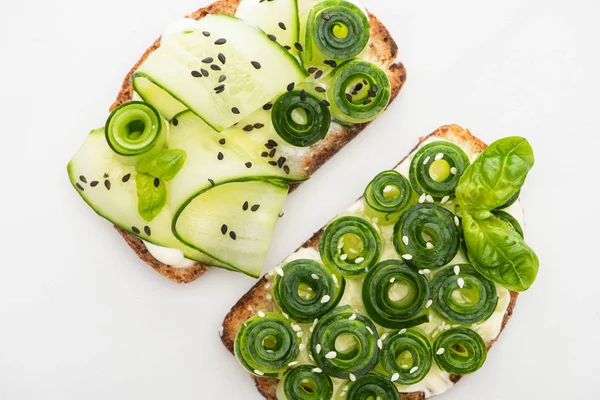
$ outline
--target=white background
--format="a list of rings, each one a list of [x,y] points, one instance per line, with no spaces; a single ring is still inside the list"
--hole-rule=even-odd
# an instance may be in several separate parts
[[[65,167],[90,130],[103,124],[125,73],[168,23],[205,4],[205,0],[0,1],[0,152],[0,232],[0,399],[260,399],[250,380],[221,344],[216,331],[229,308],[254,282],[251,278],[214,269],[194,283],[182,286],[170,282],[142,263],[107,222],[95,216],[69,185]],[[373,0],[364,2],[388,26],[399,46],[399,56],[408,69],[408,82],[391,108],[290,197],[266,265],[273,267],[339,211],[352,203],[375,173],[392,166],[412,148],[419,137],[446,123],[459,123],[487,142],[508,135],[523,135],[532,142],[537,162],[521,196],[526,210],[528,243],[538,252],[542,267],[535,285],[520,297],[514,317],[482,369],[443,396],[443,400],[496,399],[598,399],[600,386],[600,273],[598,223],[600,133],[597,122],[600,115],[600,2],[552,0],[454,1]]]

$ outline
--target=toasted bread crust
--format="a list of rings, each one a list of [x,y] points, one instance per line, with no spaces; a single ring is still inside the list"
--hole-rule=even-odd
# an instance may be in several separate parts
[[[266,299],[267,290],[265,286],[268,281],[264,276],[234,305],[223,321],[223,331],[221,339],[225,347],[233,354],[235,337],[241,326],[245,321],[259,311],[272,311],[276,309],[275,301]],[[420,143],[432,136],[443,138],[451,141],[465,149],[481,152],[487,145],[474,136],[468,131],[456,125],[447,125],[440,128],[429,135],[420,138],[420,142],[399,164],[418,148]],[[257,390],[266,398],[270,400],[276,400],[276,391],[278,380],[274,378],[265,378],[252,376],[256,383]],[[511,297],[510,302],[503,320],[500,333],[503,331],[513,312],[518,296],[518,292],[510,292]],[[300,248],[312,248],[317,249],[324,229],[320,229]],[[423,392],[401,393],[400,400],[423,400],[425,396]],[[461,379],[462,375],[451,375],[450,380],[455,383]],[[488,351],[498,339],[486,342]]]
[[[391,103],[398,94],[406,79],[406,71],[403,64],[395,61],[397,54],[398,48],[385,26],[373,14],[368,13],[371,26],[371,38],[368,45],[368,58],[382,66],[389,66],[385,70],[391,84]],[[133,235],[115,226],[115,227],[141,259],[164,276],[177,283],[188,283],[196,279],[207,271],[209,266],[199,263],[187,268],[174,268],[158,261],[148,252],[142,241]],[[352,139],[358,135],[369,123],[355,125],[349,129],[343,128],[329,135],[317,145],[313,147],[307,158],[303,161],[305,170],[311,175],[315,171]],[[111,111],[120,105],[131,100],[134,92],[131,82],[131,76],[148,57],[151,53],[160,47],[160,36],[146,51],[125,77],[117,98],[110,108]],[[234,15],[241,0],[220,0],[206,7],[200,9],[187,16],[198,20],[209,14],[219,14]],[[293,190],[298,184],[293,184],[290,189]]]

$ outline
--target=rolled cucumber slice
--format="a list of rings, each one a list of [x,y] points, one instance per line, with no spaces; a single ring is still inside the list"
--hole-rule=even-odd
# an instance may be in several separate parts
[[[295,58],[286,50],[268,38],[266,34],[255,26],[234,17],[223,15],[208,15],[187,29],[174,33],[156,50],[148,58],[132,76],[134,88],[144,100],[152,104],[168,119],[179,109],[177,103],[183,104],[218,132],[233,125],[285,91],[290,83],[299,83],[305,79],[306,74]]]

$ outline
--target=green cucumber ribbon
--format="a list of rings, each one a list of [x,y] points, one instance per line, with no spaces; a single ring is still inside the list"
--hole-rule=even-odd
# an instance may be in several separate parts
[[[436,337],[433,346],[434,359],[440,369],[452,374],[462,375],[471,373],[479,369],[485,362],[487,355],[486,345],[480,335],[471,329],[459,327],[447,330]]]
[[[282,268],[283,276],[277,275],[274,280],[273,293],[277,305],[295,321],[303,323],[312,322],[315,318],[319,318],[335,307],[340,300],[345,288],[345,279],[336,271],[332,271],[313,260],[307,259],[298,259],[288,263]]]
[[[167,126],[156,109],[151,105],[143,102],[133,101],[121,105],[113,110],[110,115],[105,126],[105,136],[108,144],[113,151],[118,155],[120,160],[127,165],[134,165],[142,155],[149,155],[163,149],[166,143],[167,137]]]
[[[464,151],[458,146],[450,142],[444,141],[436,141],[431,143],[427,144],[417,151],[411,162],[409,175],[411,183],[417,193],[421,195],[429,195],[436,201],[440,201],[445,202],[455,197],[455,190],[460,178],[470,163],[468,158]]]
[[[470,264],[459,264],[445,268],[437,274],[431,284],[433,305],[436,312],[443,318],[448,321],[459,324],[471,324],[487,320],[494,313],[498,300],[495,284],[481,275]]]
[[[339,60],[346,60],[354,57],[361,53],[368,43],[370,35],[370,26],[368,18],[362,10],[350,2],[337,0],[322,2],[313,7],[308,15],[306,31],[306,58],[310,60],[318,57],[314,54],[319,51],[324,57]]]
[[[425,313],[426,305],[430,297],[430,290],[428,280],[414,268],[407,265],[402,260],[387,260],[379,263],[367,274],[362,287],[362,298],[367,313],[372,320],[384,327],[394,329],[408,328],[428,322],[428,317]],[[405,292],[400,295],[395,295],[393,290],[401,290]]]
[[[372,399],[383,400],[400,400],[400,394],[394,384],[388,378],[376,373],[369,373],[369,374],[359,377],[354,382],[350,381],[344,382],[334,398],[336,400],[368,400]]]
[[[366,213],[373,218],[378,218],[378,223],[383,224],[390,223],[396,220],[400,215],[415,199],[414,192],[408,180],[402,175],[396,171],[392,170],[382,172],[373,179],[365,189],[364,195],[366,207]]]
[[[393,240],[396,251],[410,264],[422,269],[437,268],[448,264],[456,255],[460,247],[460,238],[459,219],[448,210],[440,206],[432,204],[417,204],[405,212],[400,218],[394,227]]]
[[[317,322],[310,340],[310,349],[316,364],[328,375],[339,378],[348,379],[352,376],[358,376],[363,375],[370,371],[377,363],[379,350],[377,346],[378,334],[375,326],[368,317],[358,314],[351,306],[342,306],[325,315]]]
[[[301,365],[290,370],[279,383],[277,390],[277,398],[281,400],[330,400],[333,394],[333,384],[331,379],[328,375],[314,371],[315,365]]]
[[[432,350],[428,339],[422,334],[415,330],[409,330],[404,332],[400,331],[393,332],[384,341],[380,359],[381,365],[389,378],[390,376],[394,383],[402,385],[411,385],[419,382],[424,379],[430,370],[433,362]]]
[[[319,247],[320,254],[323,261],[326,265],[338,271],[346,277],[355,277],[363,275],[378,261],[381,253],[381,240],[377,232],[371,224],[366,220],[362,218],[354,216],[345,216],[337,219],[328,225],[323,234],[321,240]]]
[[[386,108],[390,100],[391,92],[389,79],[383,70],[377,66],[368,62],[360,60],[350,60],[335,68],[330,76],[331,82],[328,88],[328,96],[332,104],[332,114],[335,119],[344,123],[361,123],[371,121]]]
[[[287,369],[289,363],[297,359],[299,351],[296,334],[290,326],[290,322],[281,315],[276,313],[264,313],[250,318],[242,325],[236,337],[234,347],[236,356],[239,361],[250,373],[260,376],[276,376]]]
[[[329,129],[331,121],[331,115],[329,109],[319,98],[312,94],[304,90],[288,92],[280,96],[276,101],[273,106],[271,117],[274,128],[280,137],[293,146],[304,147],[310,146],[314,144],[325,137]]]

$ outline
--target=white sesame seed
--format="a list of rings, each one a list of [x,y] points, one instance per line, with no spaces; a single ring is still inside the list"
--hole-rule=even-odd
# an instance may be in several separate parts
[[[357,316],[355,316],[357,315],[353,313],[349,318],[349,320],[355,320]]]
[[[437,355],[441,355],[445,352],[445,348],[439,348],[436,352]]]
[[[282,315],[287,319],[289,319],[289,315],[287,313],[283,312],[282,311]]]
[[[265,297],[266,297],[267,300],[272,300],[272,295],[268,293],[267,293]]]
[[[412,255],[408,254],[404,254],[403,256],[402,254],[402,258],[406,260],[411,260],[413,258]]]
[[[428,156],[428,158],[427,156],[423,162],[424,166],[425,165],[430,161],[430,156]]]
[[[399,334],[403,334],[407,332],[407,329],[403,329],[399,331]]]
[[[350,373],[349,372],[349,377],[350,381],[355,382],[356,380],[356,376],[354,374]]]
[[[450,173],[454,175],[458,174],[457,173],[457,168],[455,167],[451,167],[450,169]]]
[[[265,313],[262,311],[260,311],[259,310],[258,315],[260,318],[264,318],[265,317]]]
[[[413,373],[414,373],[419,369],[418,366],[415,366],[411,368],[409,372],[412,374]]]
[[[345,261],[347,258],[347,254],[343,254],[340,256],[340,260]]]
[[[422,275],[431,273],[431,270],[427,269],[421,269],[423,270],[419,270],[418,273]]]
[[[383,190],[383,193],[386,194],[392,191],[393,189],[394,188],[390,185],[386,185]]]
[[[312,275],[311,273],[311,277],[315,280],[319,280],[319,276],[313,273]]]
[[[264,374],[262,371],[255,369],[254,372],[256,375],[263,376]]]
[[[338,241],[338,245],[337,247],[338,249],[342,249],[344,246],[344,242],[342,239],[339,243]]]
[[[408,365],[406,365],[402,364],[401,367],[403,369],[407,369],[408,367]]]
[[[393,277],[390,279],[390,283],[393,283],[395,281],[395,277]]]
[[[313,357],[309,352],[308,356],[311,361],[314,362],[314,358]]]
[[[303,343],[300,343],[299,348],[300,351],[303,351],[306,347],[307,346]]]
[[[331,297],[329,295],[325,295],[325,297],[324,295],[320,302],[323,304],[324,304],[330,301]]]
[[[406,245],[408,245],[409,241],[409,238],[407,236],[403,236],[402,239],[403,243]]]
[[[355,263],[358,264],[364,261],[364,257],[359,257],[355,259]]]
[[[221,325],[218,331],[220,337],[223,337],[224,329],[222,325]]]
[[[358,254],[358,251],[356,249],[352,248],[351,249],[350,247],[349,252],[354,254]]]
[[[436,161],[437,161],[443,158],[444,156],[444,154],[442,153],[438,153],[437,155],[436,153],[435,160]]]
[[[460,226],[460,221],[457,216],[454,216],[454,221],[456,226]]]
[[[274,270],[276,270],[276,273],[282,277],[284,276],[284,271],[279,267],[278,267]]]
[[[430,195],[426,195],[426,198],[425,198],[428,203],[434,203],[434,200],[432,196]]]
[[[271,286],[271,282],[269,282],[265,284],[265,289],[269,289]]]
[[[442,204],[444,204],[449,201],[450,197],[450,196],[447,195],[443,197],[440,202]]]
[[[424,193],[422,194],[421,194],[418,201],[420,202],[418,203],[422,203],[421,204],[425,202],[426,196],[426,194]]]
[[[391,378],[391,382],[394,382],[399,379],[399,373],[394,373]]]
[[[367,326],[366,327],[366,328],[369,332],[372,336],[374,334],[371,328]]]
[[[334,274],[332,274],[332,279],[337,289],[338,286],[339,288],[339,282],[337,276]]]
[[[292,323],[291,326],[294,331],[297,332],[301,331],[302,328],[299,325]]]
[[[300,338],[303,336],[304,332],[300,331],[298,333],[297,331],[297,336]]]
[[[322,349],[321,345],[319,344],[318,343],[315,347],[317,355],[318,354],[320,354]]]
[[[453,269],[455,274],[455,275],[459,275],[460,273],[460,267],[459,265],[455,265]]]
[[[463,278],[459,277],[457,280],[457,285],[458,283],[459,288],[463,288],[465,283]]]
[[[288,366],[290,366],[290,367],[295,365],[298,364],[298,361],[293,361],[289,363],[288,362]]]
[[[383,341],[380,339],[377,340],[377,345],[379,348],[380,349],[384,348],[383,347]]]
[[[322,369],[321,369],[317,367],[316,367],[311,370],[311,371],[315,373],[322,373]]]
[[[340,396],[341,398],[345,397],[347,393],[346,391],[342,391],[340,394]]]
[[[429,308],[432,304],[433,301],[430,299],[429,299],[426,304],[426,308]]]
[[[342,390],[344,391],[348,391],[349,387],[348,385],[345,385]]]
[[[327,359],[332,359],[336,357],[337,355],[338,354],[334,351],[331,351],[329,352],[325,355],[326,360]]]
[[[379,338],[383,341],[384,341],[387,336],[387,333],[385,333]]]
[[[426,244],[426,248],[428,249],[432,249],[434,246],[431,242],[427,242]]]

